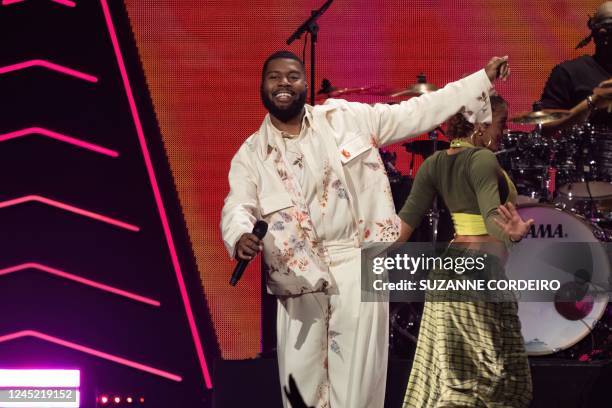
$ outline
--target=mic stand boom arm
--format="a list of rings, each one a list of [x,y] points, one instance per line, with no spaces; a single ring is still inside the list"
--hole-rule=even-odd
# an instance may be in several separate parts
[[[304,32],[310,33],[311,37],[310,68],[310,102],[314,107],[315,101],[315,52],[317,39],[319,28],[317,21],[329,7],[334,0],[328,0],[317,10],[311,11],[311,15],[289,38],[286,42],[289,46],[295,39],[299,39]]]

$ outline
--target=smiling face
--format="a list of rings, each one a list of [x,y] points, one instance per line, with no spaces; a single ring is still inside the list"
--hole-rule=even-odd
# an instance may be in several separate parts
[[[298,61],[287,58],[277,58],[269,61],[264,71],[260,91],[262,102],[271,115],[283,122],[286,122],[297,117],[302,113],[306,99],[307,91],[307,86],[305,76],[302,65]]]

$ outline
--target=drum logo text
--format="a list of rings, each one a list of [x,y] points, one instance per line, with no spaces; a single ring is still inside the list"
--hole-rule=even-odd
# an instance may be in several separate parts
[[[534,238],[564,238],[568,236],[564,233],[562,224],[558,224],[553,230],[553,224],[540,224],[536,226],[535,224],[530,227],[527,237]]]

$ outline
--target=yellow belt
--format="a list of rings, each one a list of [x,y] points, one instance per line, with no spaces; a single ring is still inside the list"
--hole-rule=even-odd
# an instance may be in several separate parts
[[[485,225],[483,217],[479,214],[457,213],[451,213],[452,217],[456,235],[485,235],[488,233]]]

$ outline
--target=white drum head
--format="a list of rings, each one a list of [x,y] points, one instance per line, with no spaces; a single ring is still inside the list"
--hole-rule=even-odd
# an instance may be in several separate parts
[[[593,181],[588,183],[588,189],[587,187],[587,183],[583,182],[573,183],[569,183],[562,186],[558,190],[560,195],[567,199],[578,198],[590,198],[589,194],[589,190],[593,198],[600,199],[612,197],[612,184],[607,182],[599,181]]]
[[[610,266],[604,244],[597,240],[593,234],[591,227],[579,218],[567,212],[545,205],[528,205],[517,208],[523,219],[533,218],[535,223],[527,237],[512,249],[506,267],[506,272],[509,279],[529,279],[558,280],[561,284],[575,282],[577,270],[585,269],[591,274],[590,286],[591,292],[607,288]],[[519,302],[519,313],[526,350],[529,355],[539,355],[550,354],[571,347],[587,335],[602,315],[608,302],[608,295],[604,293],[594,295],[592,308],[582,320],[569,320],[558,312],[555,306],[553,293],[547,298],[540,297],[538,302],[523,301],[529,297],[519,291],[517,295]],[[575,245],[570,243],[586,243]]]

